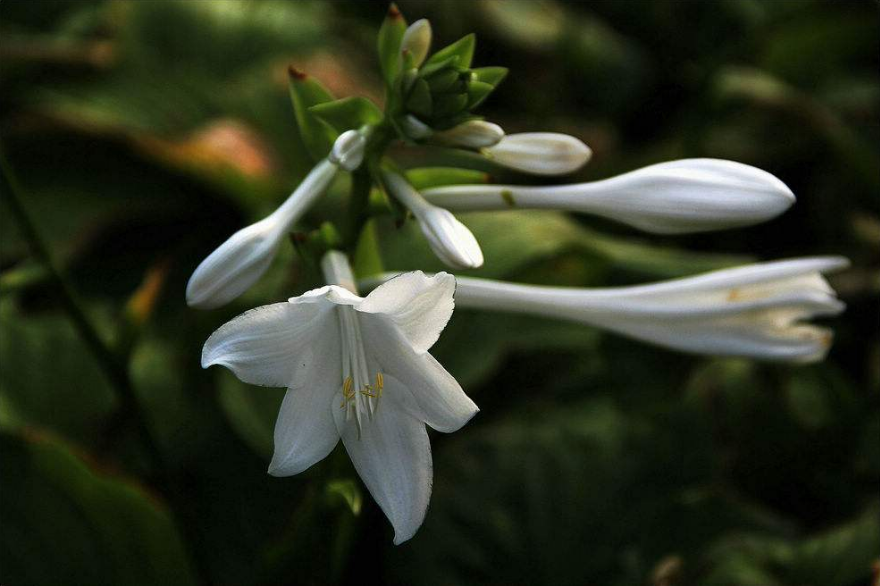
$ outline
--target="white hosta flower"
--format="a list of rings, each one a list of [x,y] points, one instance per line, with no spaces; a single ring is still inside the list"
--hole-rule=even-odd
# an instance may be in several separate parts
[[[460,185],[442,187],[426,190],[423,195],[432,203],[456,211],[508,209],[556,209],[593,214],[624,223],[649,232],[664,234],[690,233],[751,225],[772,219],[787,210],[795,201],[794,195],[784,183],[771,174],[751,166],[726,160],[708,159],[686,159],[657,164],[601,181],[556,186]]]
[[[429,52],[432,40],[432,31],[430,23],[427,19],[419,19],[409,26],[404,33],[401,43],[401,52],[408,52],[413,58],[413,66],[418,67],[423,63]]]
[[[832,334],[828,329],[805,323],[813,317],[836,315],[845,308],[821,274],[848,267],[848,260],[840,257],[815,257],[757,264],[711,272],[703,275],[641,286],[595,289],[536,286],[462,277],[457,278],[456,299],[458,306],[541,315],[580,322],[681,351],[804,363],[822,360],[830,347]]]
[[[421,229],[433,251],[443,262],[451,267],[460,269],[477,268],[483,264],[483,255],[478,243],[468,228],[455,218],[453,214],[447,210],[430,204],[409,184],[405,178],[396,172],[385,170],[382,178],[391,194],[413,213],[418,221]]]
[[[282,242],[292,227],[331,184],[339,169],[354,170],[362,161],[365,141],[362,135],[355,131],[349,131],[339,136],[328,159],[319,162],[284,203],[271,215],[256,223],[239,230],[216,249],[196,268],[187,285],[186,298],[189,306],[201,309],[210,309],[222,306],[238,297],[259,279],[268,268]]]
[[[222,326],[206,342],[202,358],[202,367],[218,364],[230,368],[241,381],[259,385],[288,387],[275,427],[275,452],[268,472],[276,476],[296,475],[327,456],[341,439],[361,479],[395,528],[395,545],[411,538],[424,520],[432,485],[432,459],[425,424],[441,432],[453,432],[465,424],[478,410],[451,375],[428,353],[453,312],[454,277],[444,273],[429,277],[418,271],[391,280],[362,298],[337,285],[319,288],[283,303],[264,306],[245,313]]]
[[[442,144],[455,147],[477,149],[494,146],[500,142],[505,136],[504,130],[498,125],[490,122],[479,120],[471,120],[462,123],[450,129],[434,133],[434,140]]]
[[[556,175],[574,172],[587,163],[592,155],[591,148],[575,137],[559,133],[541,132],[539,133],[522,133],[505,135],[496,145],[482,149],[483,154],[500,164],[513,169],[537,175]]]

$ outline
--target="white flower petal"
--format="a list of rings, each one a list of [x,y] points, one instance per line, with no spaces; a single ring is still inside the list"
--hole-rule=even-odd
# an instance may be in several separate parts
[[[208,338],[203,349],[201,364],[204,369],[217,364],[228,367],[243,382],[265,386],[286,387],[291,384],[299,355],[328,331],[328,323],[334,318],[330,310],[334,304],[325,301],[312,303],[278,303],[259,307],[246,312],[223,325]]]
[[[361,312],[387,315],[400,329],[415,348],[420,351],[425,352],[435,343],[451,317],[454,307],[455,278],[447,273],[439,273],[429,277],[419,270],[402,274],[374,289],[356,309]]]
[[[587,163],[592,155],[590,148],[577,138],[559,133],[540,132],[536,133],[526,133],[508,134],[495,145],[484,149],[483,153],[499,164],[524,172],[539,175],[556,175],[574,172]]]
[[[333,417],[332,410],[342,383],[339,366],[341,361],[339,332],[332,323],[312,343],[305,347],[295,356],[289,357],[294,369],[293,379],[282,403],[275,426],[274,437],[275,450],[268,472],[275,476],[288,476],[300,473],[329,454],[338,442],[339,436]]]
[[[472,418],[479,410],[454,378],[428,352],[420,352],[410,345],[402,332],[380,315],[361,315],[361,326],[371,360],[377,364],[376,368],[397,378],[404,387],[410,391],[415,401],[417,417],[438,431],[448,433],[458,430]]]
[[[345,430],[341,438],[360,477],[393,526],[395,531],[394,544],[399,544],[411,538],[422,524],[427,510],[432,486],[432,461],[429,439],[424,424],[413,415],[414,408],[412,397],[402,392],[393,393],[390,387],[381,400],[370,421],[364,423],[360,435],[357,426],[345,422],[343,410],[334,409],[333,413],[339,427]]]

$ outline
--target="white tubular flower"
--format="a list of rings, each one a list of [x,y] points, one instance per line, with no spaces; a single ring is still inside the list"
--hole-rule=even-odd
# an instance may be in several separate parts
[[[414,67],[418,67],[423,63],[429,52],[432,40],[432,29],[430,23],[427,19],[419,19],[409,26],[404,33],[401,43],[401,52],[408,52],[413,58],[413,63]]]
[[[558,175],[574,172],[587,163],[592,155],[591,148],[575,137],[559,133],[542,132],[544,133],[522,133],[506,135],[494,146],[482,149],[483,154],[500,164],[513,169],[537,175]]]
[[[567,185],[524,187],[509,185],[456,185],[425,190],[424,195],[431,203],[456,211],[511,209],[556,209],[593,214],[614,220],[649,232],[661,234],[680,234],[739,227],[767,221],[786,211],[795,201],[794,195],[784,183],[771,174],[751,166],[730,161],[713,159],[685,159],[653,165],[602,181]]]
[[[681,351],[704,354],[748,357],[767,360],[807,363],[822,360],[831,345],[832,333],[827,329],[804,323],[813,317],[836,315],[845,308],[821,274],[848,267],[847,259],[839,257],[813,257],[751,265],[643,286],[597,289],[585,289],[523,285],[458,276],[456,295],[457,306],[542,315],[580,322]]]
[[[285,236],[293,226],[330,185],[340,168],[351,171],[359,166],[362,160],[365,143],[363,136],[355,131],[347,131],[337,139],[329,156],[317,164],[285,202],[268,217],[237,232],[216,249],[196,268],[187,285],[186,298],[189,306],[201,309],[211,309],[219,307],[235,299],[257,281],[268,268]]]
[[[463,148],[476,149],[494,146],[505,137],[504,130],[498,125],[490,122],[479,120],[469,120],[450,129],[435,133],[433,138],[439,143],[450,146]]]
[[[223,365],[248,384],[288,387],[274,430],[275,451],[268,472],[278,477],[299,474],[331,453],[340,438],[363,482],[395,528],[395,545],[410,539],[424,520],[432,485],[432,461],[426,424],[441,432],[456,432],[479,410],[454,379],[428,352],[452,315],[455,279],[444,272],[431,277],[415,271],[391,280],[362,298],[335,284],[311,291],[285,302],[264,306],[247,312],[220,327],[205,343],[201,366]]]
[[[385,170],[382,175],[388,191],[415,215],[422,231],[435,254],[446,264],[451,267],[461,269],[477,268],[483,265],[483,254],[477,241],[468,228],[455,218],[453,214],[447,210],[430,204],[409,184],[405,178],[396,172]]]

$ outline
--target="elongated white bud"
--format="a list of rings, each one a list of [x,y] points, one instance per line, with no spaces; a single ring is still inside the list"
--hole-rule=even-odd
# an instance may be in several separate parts
[[[458,125],[450,129],[435,133],[434,138],[437,142],[450,146],[475,149],[490,147],[499,143],[505,135],[504,131],[499,125],[489,122],[477,120],[471,120]]]
[[[692,233],[751,225],[772,219],[787,210],[795,201],[794,195],[784,183],[771,174],[751,166],[730,161],[713,159],[686,159],[653,165],[602,181],[567,185],[524,187],[509,185],[456,185],[426,190],[424,196],[431,202],[454,211],[509,209],[555,209],[593,214],[624,223],[649,232],[664,234]]]
[[[363,160],[366,141],[363,135],[359,132],[355,130],[348,130],[340,135],[336,140],[328,157],[329,161],[350,172],[358,168],[361,164]]]
[[[408,137],[414,140],[422,140],[431,137],[433,133],[432,128],[418,119],[418,118],[410,114],[408,114],[401,119],[400,122],[402,128]]]
[[[556,175],[574,172],[588,162],[592,154],[590,148],[577,138],[562,133],[522,133],[506,135],[499,143],[494,146],[483,149],[485,155],[500,164],[516,170],[538,175]]]
[[[419,19],[409,26],[404,33],[401,43],[401,52],[407,51],[412,55],[414,67],[418,67],[423,63],[429,52],[432,40],[432,31],[430,23],[427,19]]]
[[[594,289],[536,286],[456,276],[456,306],[498,311],[540,315],[579,322],[666,347],[691,353],[748,357],[765,360],[807,363],[822,360],[829,350],[833,336],[831,330],[806,323],[812,317],[836,315],[845,308],[821,274],[843,269],[850,263],[841,257],[812,257],[757,264],[711,272],[703,275],[640,286]],[[376,283],[361,282],[366,288]]]
[[[286,201],[270,216],[237,232],[209,255],[197,268],[189,280],[186,291],[187,305],[201,309],[210,309],[219,307],[235,299],[259,279],[269,266],[283,239],[292,226],[313,203],[328,188],[339,168],[326,159],[318,163]]]
[[[389,192],[414,214],[418,221],[421,229],[433,251],[446,264],[457,269],[478,268],[483,264],[483,255],[478,243],[469,229],[456,219],[454,215],[447,210],[431,205],[398,173],[385,170],[382,175]]]

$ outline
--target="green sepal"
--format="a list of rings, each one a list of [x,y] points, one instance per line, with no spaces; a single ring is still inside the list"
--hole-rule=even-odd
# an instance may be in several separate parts
[[[508,73],[508,68],[494,66],[496,67],[488,67],[476,68],[472,70],[472,73],[476,75],[476,80],[497,87],[506,77]]]
[[[494,90],[496,87],[490,84],[478,81],[474,81],[468,85],[467,96],[467,108],[471,109],[481,104]]]
[[[310,112],[311,107],[333,101],[333,97],[323,85],[313,77],[290,67],[289,72],[289,91],[294,110],[296,123],[300,138],[312,158],[316,161],[325,158],[330,151],[337,136],[333,128]]]
[[[447,91],[459,80],[460,74],[453,69],[446,69],[424,78],[430,87],[431,91],[435,93]]]
[[[450,57],[436,61],[432,61],[430,60],[420,68],[420,75],[423,77],[428,77],[444,69],[461,70],[459,66],[460,56],[450,56]]]
[[[430,88],[427,82],[423,79],[417,79],[414,84],[405,104],[408,111],[410,111],[421,116],[430,117],[433,109],[433,101],[431,95]]]
[[[341,133],[347,130],[360,128],[365,125],[374,125],[380,123],[383,117],[382,111],[369,99],[362,97],[349,97],[313,106],[309,111]]]
[[[452,116],[464,110],[467,106],[469,102],[469,94],[451,94],[438,96],[434,103],[433,114],[435,118],[442,118]]]
[[[465,68],[469,68],[473,57],[476,39],[475,35],[472,33],[463,37],[457,41],[438,51],[428,59],[425,65],[435,64],[443,61],[453,56],[459,56],[458,66]]]
[[[357,241],[352,261],[354,271],[356,275],[363,276],[367,276],[382,273],[384,269],[381,257],[380,247],[375,220],[371,219],[365,223]]]
[[[406,21],[394,3],[392,3],[379,31],[377,44],[379,61],[383,77],[390,88],[399,73],[401,66],[400,51],[402,39],[407,26]]]
[[[419,191],[426,189],[451,185],[470,184],[484,184],[489,182],[489,173],[477,170],[452,167],[424,167],[406,170],[407,180]]]

